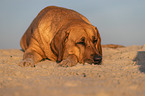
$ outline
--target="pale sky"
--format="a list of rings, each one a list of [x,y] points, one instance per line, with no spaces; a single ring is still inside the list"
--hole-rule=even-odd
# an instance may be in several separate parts
[[[37,14],[44,8],[47,6],[53,5],[67,8],[72,9],[82,14],[89,19],[89,20],[93,25],[97,27],[100,33],[102,40],[102,44],[118,44],[127,46],[134,45],[141,45],[145,44],[145,0],[1,0],[0,3],[0,49],[11,49],[13,48],[20,49],[20,40],[25,31],[28,27]]]

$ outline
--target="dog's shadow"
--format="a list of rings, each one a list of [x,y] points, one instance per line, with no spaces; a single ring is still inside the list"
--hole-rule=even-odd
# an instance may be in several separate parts
[[[145,73],[145,51],[138,51],[136,56],[133,61],[134,61],[138,64],[136,65],[140,65],[139,69],[141,73],[142,72]]]

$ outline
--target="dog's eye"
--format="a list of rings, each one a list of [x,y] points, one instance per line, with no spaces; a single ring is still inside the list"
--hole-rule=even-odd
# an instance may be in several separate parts
[[[92,37],[93,41],[93,44],[97,43],[98,39],[95,38],[95,36]]]
[[[75,44],[78,44],[85,45],[85,37],[82,37],[80,41]]]
[[[94,45],[96,43],[97,43],[98,40],[96,39],[97,40],[93,40]]]
[[[78,44],[85,45],[85,42],[83,41],[75,43]]]

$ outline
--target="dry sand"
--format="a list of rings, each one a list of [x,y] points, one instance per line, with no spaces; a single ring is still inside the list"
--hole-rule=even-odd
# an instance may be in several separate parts
[[[0,50],[0,96],[145,96],[145,45],[143,46],[130,46],[123,48],[114,49],[108,48],[103,48],[103,61],[102,65],[94,65],[84,64],[86,65],[78,64],[77,66],[65,68],[61,67],[59,67],[57,63],[48,60],[42,61],[36,65],[37,66],[33,68],[31,67],[22,67],[18,66],[18,64],[21,60],[23,55],[22,51],[17,49],[5,50]]]

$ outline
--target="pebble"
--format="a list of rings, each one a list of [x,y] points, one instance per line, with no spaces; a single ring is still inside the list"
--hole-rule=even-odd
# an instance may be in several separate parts
[[[86,77],[86,74],[84,73],[82,73],[83,77]]]

